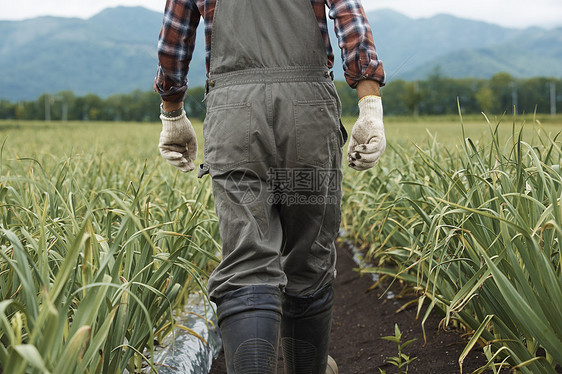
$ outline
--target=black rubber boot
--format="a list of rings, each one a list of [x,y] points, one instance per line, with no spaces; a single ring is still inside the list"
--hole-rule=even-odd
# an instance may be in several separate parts
[[[297,297],[283,294],[283,313],[281,329],[281,337],[285,366],[285,374],[325,374],[328,360],[329,337],[331,326],[332,309],[334,298],[333,289],[331,285],[322,289],[310,297]]]
[[[217,301],[217,312],[228,374],[275,374],[277,367],[279,333],[281,318],[281,292],[277,287],[269,286],[248,286],[228,293]]]

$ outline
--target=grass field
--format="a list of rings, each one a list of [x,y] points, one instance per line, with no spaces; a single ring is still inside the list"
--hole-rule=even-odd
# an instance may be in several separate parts
[[[205,288],[207,275],[218,261],[218,233],[208,180],[197,180],[193,174],[181,175],[161,160],[156,147],[159,130],[158,124],[88,123],[2,123],[0,132],[3,144],[0,163],[0,370],[6,373],[50,372],[57,373],[104,373],[137,372],[142,366],[151,365],[153,344],[178,326],[174,311],[181,309],[189,294]]]
[[[385,117],[385,130],[388,143],[405,145],[414,143],[419,144],[431,138],[435,138],[437,142],[447,145],[454,146],[463,145],[463,133],[461,127],[461,119],[457,116],[431,116],[418,118],[408,117]],[[464,125],[465,136],[484,143],[490,141],[491,137],[490,128],[494,128],[499,123],[500,138],[504,140],[512,135],[513,125],[518,130],[523,125],[525,138],[529,140],[537,135],[536,130],[542,129],[543,134],[554,134],[562,130],[562,115],[556,116],[549,116],[545,115],[535,118],[531,115],[522,116],[515,119],[511,116],[500,117],[492,116],[487,120],[483,115],[472,115],[461,118]],[[351,131],[354,121],[353,117],[343,121],[347,129]]]
[[[160,130],[160,123],[82,122],[23,122],[0,120],[0,138],[3,142],[6,138],[5,154],[23,157],[53,157],[75,155],[83,153],[103,153],[109,156],[130,155],[139,160],[152,159],[158,155],[157,141]],[[386,134],[388,142],[398,144],[421,143],[434,136],[438,142],[449,145],[462,144],[461,122],[458,116],[432,116],[419,118],[407,117],[385,117]],[[471,115],[463,118],[465,135],[477,141],[485,142],[490,139],[490,126],[495,127],[499,123],[500,138],[504,139],[511,136],[514,124],[517,130],[523,125],[526,139],[531,139],[536,136],[538,129],[544,134],[554,134],[562,130],[562,116],[541,115],[536,118],[532,115],[521,116],[514,119],[512,116],[496,117],[489,117],[490,125],[484,116]],[[203,155],[202,122],[192,121],[199,139],[199,163]],[[355,118],[343,118],[342,121],[350,134]]]
[[[373,172],[344,174],[343,225],[352,240],[363,248],[375,267],[362,270],[382,274],[381,280],[387,277],[397,277],[407,283],[418,295],[418,314],[425,301],[429,307],[421,317],[422,323],[432,309],[439,308],[445,313],[444,324],[452,323],[466,329],[472,337],[459,360],[461,364],[468,351],[478,345],[482,347],[494,373],[511,367],[513,371],[531,374],[556,373],[562,362],[562,327],[559,316],[559,306],[562,302],[562,258],[560,244],[562,240],[562,152],[559,134],[562,129],[557,119],[543,120],[544,126],[532,121],[513,120],[509,123],[485,123],[469,117],[462,126],[452,126],[448,120],[411,123],[387,121],[387,137],[392,140],[392,130],[398,136],[422,140],[421,130],[427,126],[434,135],[413,145],[399,141],[389,143],[389,149]]]
[[[193,173],[181,174],[161,159],[157,148],[160,123],[76,122],[30,122],[0,121],[0,362],[3,372],[99,373],[133,371],[150,362],[152,343],[171,331],[176,324],[173,311],[181,307],[188,294],[204,287],[208,273],[218,261],[219,239],[208,178],[197,179]],[[413,282],[421,297],[447,313],[448,318],[475,332],[471,345],[483,344],[492,365],[504,360],[526,373],[552,373],[554,365],[562,361],[554,348],[562,334],[557,312],[562,299],[560,245],[562,238],[560,200],[560,141],[552,141],[562,129],[562,116],[491,118],[489,124],[483,116],[470,116],[461,121],[458,117],[386,118],[387,151],[375,169],[360,174],[344,166],[343,224],[357,242],[362,243],[373,258],[399,267],[380,270]],[[200,141],[198,163],[203,162],[202,122],[193,122]],[[350,133],[354,118],[344,118],[343,123]],[[516,141],[522,126],[524,142]],[[511,310],[524,311],[511,317]]]

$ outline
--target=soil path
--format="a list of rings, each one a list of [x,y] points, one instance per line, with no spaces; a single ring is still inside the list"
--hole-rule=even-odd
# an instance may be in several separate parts
[[[367,276],[361,276],[354,270],[357,266],[353,260],[350,250],[344,245],[338,248],[338,262],[337,267],[338,275],[334,284],[336,301],[334,306],[330,353],[339,365],[339,374],[379,374],[379,368],[389,373],[397,373],[395,367],[386,362],[386,358],[398,355],[396,344],[379,338],[394,334],[394,324],[398,325],[404,336],[404,341],[411,339],[418,339],[406,348],[404,353],[416,358],[409,367],[408,373],[433,374],[450,374],[459,373],[458,359],[468,340],[456,332],[439,330],[438,326],[442,317],[435,314],[428,319],[425,326],[428,343],[424,345],[423,334],[420,321],[415,319],[416,309],[415,305],[399,313],[395,313],[399,308],[413,298],[387,299],[383,289],[367,290],[374,282]],[[465,360],[463,367],[463,373],[470,373],[485,364],[484,354],[479,350],[473,350]],[[209,374],[226,374],[223,353],[215,360]],[[278,374],[284,373],[280,356]],[[398,289],[393,290],[398,293]]]

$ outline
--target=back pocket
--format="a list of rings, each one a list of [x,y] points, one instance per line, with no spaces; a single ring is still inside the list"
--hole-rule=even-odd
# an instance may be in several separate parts
[[[220,170],[226,170],[248,162],[249,160],[250,129],[251,123],[251,105],[246,103],[240,104],[232,104],[215,107],[208,111],[204,123],[204,151],[205,163],[211,167]]]
[[[339,130],[339,119],[337,113],[337,106],[335,100],[319,100],[315,101],[295,101],[294,106],[296,137],[297,160],[304,163],[317,166],[324,167],[329,165],[337,146],[337,137],[336,135]]]

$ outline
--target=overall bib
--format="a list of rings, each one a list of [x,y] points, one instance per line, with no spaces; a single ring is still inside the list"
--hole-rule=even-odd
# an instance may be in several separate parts
[[[222,243],[222,261],[209,277],[208,288],[211,299],[216,302],[228,373],[275,373],[278,341],[282,341],[285,360],[285,373],[325,374],[333,295],[331,284],[335,276],[335,241],[340,225],[342,147],[347,136],[340,124],[341,105],[329,71],[325,45],[310,0],[217,0],[213,22],[209,78],[207,84],[207,114],[204,124],[204,164],[200,173],[208,171],[211,177]]]
[[[310,0],[218,0],[214,15],[207,99],[207,114],[204,125],[204,157],[211,176],[222,241],[222,261],[211,276],[208,286],[211,297],[215,299],[227,292],[248,285],[265,284],[284,288],[288,294],[299,296],[311,295],[331,283],[335,275],[335,241],[340,223],[342,145],[345,141],[340,125],[341,105],[327,65],[326,49]]]

